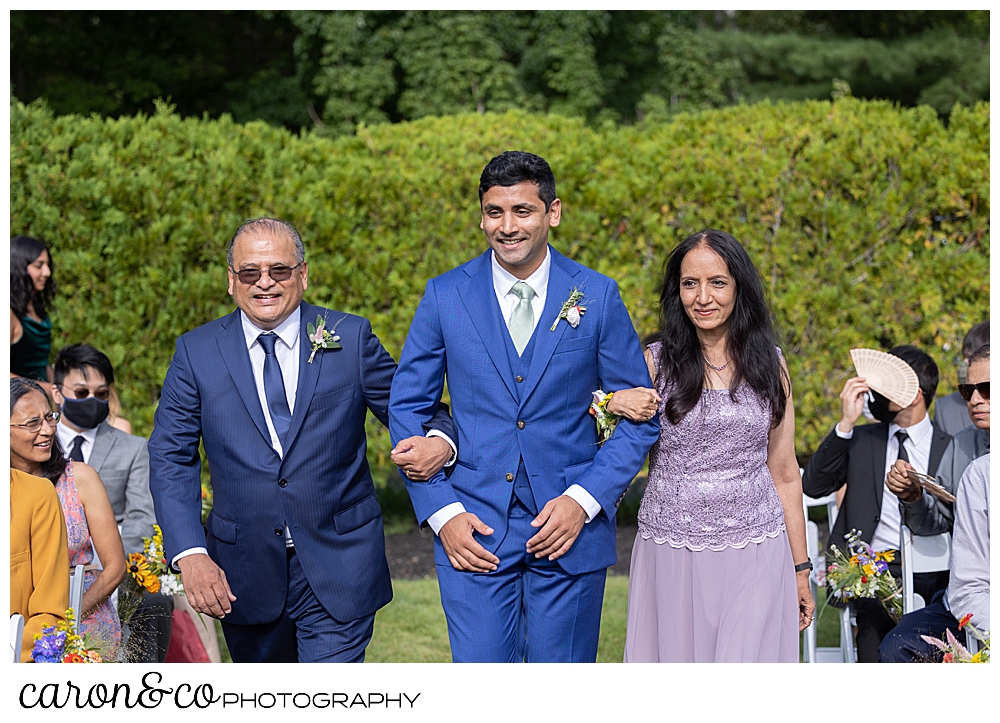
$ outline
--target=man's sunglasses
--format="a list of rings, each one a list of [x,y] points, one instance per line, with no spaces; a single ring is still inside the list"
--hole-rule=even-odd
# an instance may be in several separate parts
[[[990,399],[990,382],[986,381],[975,384],[958,384],[958,390],[963,399],[967,402],[971,401],[974,392],[978,391],[985,401]]]
[[[238,271],[230,267],[230,271],[239,278],[240,282],[246,285],[252,285],[259,281],[262,275],[265,271],[271,279],[276,282],[281,282],[290,279],[294,270],[298,269],[301,265],[301,263],[291,267],[283,265],[276,265],[264,270],[254,268],[242,269]]]

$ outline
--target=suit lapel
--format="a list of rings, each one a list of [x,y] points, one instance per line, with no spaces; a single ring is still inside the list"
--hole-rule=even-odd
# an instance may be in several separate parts
[[[887,450],[888,432],[888,424],[880,423],[877,430],[870,436],[871,449],[870,454],[875,492],[876,508],[881,516],[885,476],[885,466]]]
[[[944,431],[937,428],[932,421],[933,434],[929,457],[928,468],[927,473],[933,476],[936,475],[937,470],[943,454],[951,439]]]
[[[94,468],[99,470],[101,468],[114,445],[113,436],[110,432],[107,422],[102,422],[97,428],[97,432],[89,460],[89,465]]]
[[[284,446],[286,456],[302,426],[302,425],[311,400],[316,388],[323,362],[330,353],[318,353],[311,364],[307,362],[311,353],[311,344],[308,337],[308,323],[314,323],[317,316],[322,315],[322,310],[302,302],[300,306],[299,359],[298,381],[295,397],[295,405],[288,433]],[[326,324],[333,325],[337,319],[328,319]]]
[[[573,278],[580,271],[574,267],[560,254],[550,246],[551,263],[544,311],[535,331],[535,344],[526,387],[521,398],[521,407],[526,402],[537,385],[550,360],[556,346],[570,324],[564,320],[559,321],[554,331],[550,330],[561,309],[574,287]]]
[[[491,251],[489,250],[465,269],[470,278],[458,286],[459,293],[473,323],[498,373],[513,398],[517,398],[514,379],[507,353],[504,337],[508,332],[503,322],[495,294],[490,260]]]
[[[216,338],[220,351],[241,400],[268,446],[271,447],[271,439],[260,403],[240,318],[240,313],[238,309],[226,318],[223,332]]]

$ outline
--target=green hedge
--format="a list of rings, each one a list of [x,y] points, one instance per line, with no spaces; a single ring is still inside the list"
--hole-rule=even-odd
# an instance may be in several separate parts
[[[366,315],[390,353],[397,357],[426,280],[482,251],[476,187],[481,168],[495,153],[512,148],[531,150],[550,160],[566,212],[552,240],[567,255],[617,279],[640,336],[654,329],[662,262],[672,245],[706,225],[729,231],[745,243],[768,284],[795,387],[798,452],[811,452],[839,414],[838,393],[851,371],[848,348],[914,343],[928,350],[942,367],[942,394],[955,389],[954,367],[965,330],[989,314],[989,104],[954,109],[947,129],[928,106],[910,109],[846,98],[837,101],[748,105],[678,117],[669,123],[595,131],[576,119],[519,113],[454,116],[360,130],[355,137],[332,140],[289,133],[260,123],[182,119],[162,104],[156,116],[114,119],[54,116],[41,105],[11,104],[11,233],[38,236],[52,246],[60,292],[53,316],[56,346],[84,340],[106,351],[115,363],[126,414],[139,434],[149,434],[159,389],[178,335],[233,308],[226,291],[225,244],[243,218],[270,213],[294,221],[306,242],[310,273],[309,300]],[[388,435],[370,418],[371,462],[387,469]]]

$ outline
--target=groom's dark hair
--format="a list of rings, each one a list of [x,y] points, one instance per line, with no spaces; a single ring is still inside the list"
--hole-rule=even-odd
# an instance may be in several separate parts
[[[480,202],[487,191],[494,186],[511,186],[527,181],[537,185],[539,198],[544,202],[546,213],[556,198],[555,177],[549,165],[542,157],[522,151],[507,151],[490,160],[482,173],[478,189]]]

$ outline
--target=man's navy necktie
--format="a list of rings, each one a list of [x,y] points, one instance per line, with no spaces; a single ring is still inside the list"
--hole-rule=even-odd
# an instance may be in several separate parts
[[[904,441],[909,438],[907,432],[903,430],[899,430],[894,434],[899,443],[899,447],[897,460],[902,460],[909,462],[908,454],[904,447]]]
[[[83,435],[78,435],[73,439],[72,446],[69,454],[69,458],[74,461],[83,463],[84,459],[82,449],[83,442],[85,441]]]
[[[278,338],[274,333],[263,333],[257,338],[265,352],[265,358],[263,370],[263,378],[265,394],[272,423],[283,448],[286,441],[286,437],[291,421],[291,414],[287,400],[281,369],[275,353],[275,344]]]

